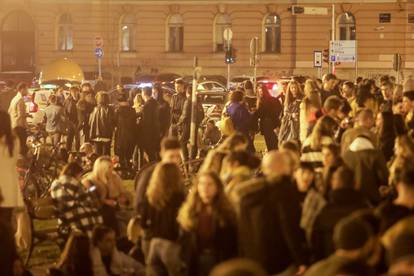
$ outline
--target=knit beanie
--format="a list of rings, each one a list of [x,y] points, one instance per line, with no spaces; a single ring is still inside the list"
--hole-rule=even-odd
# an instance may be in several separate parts
[[[351,250],[359,249],[363,247],[372,235],[372,231],[369,225],[361,219],[353,217],[346,217],[338,222],[334,228],[334,232],[333,239],[336,249]]]

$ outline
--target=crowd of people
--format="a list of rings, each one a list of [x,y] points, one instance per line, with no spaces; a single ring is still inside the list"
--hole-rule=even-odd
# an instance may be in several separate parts
[[[252,104],[251,97],[242,90],[230,91],[229,100],[224,106],[222,117],[218,124],[208,118],[202,140],[209,144],[201,165],[188,182],[185,178],[183,162],[197,157],[187,150],[191,120],[191,88],[181,80],[176,82],[176,92],[169,103],[162,96],[162,90],[157,87],[143,88],[141,94],[130,95],[120,89],[109,93],[100,91],[95,94],[90,87],[71,88],[69,97],[59,100],[59,95],[52,95],[45,114],[46,129],[53,143],[61,142],[60,124],[65,124],[66,145],[70,151],[82,144],[94,158],[90,158],[91,173],[85,174],[84,164],[69,159],[58,178],[51,184],[50,193],[57,210],[59,228],[65,243],[60,259],[48,272],[52,275],[188,275],[195,276],[214,275],[414,275],[414,123],[414,79],[408,79],[404,85],[397,84],[391,76],[384,76],[377,80],[359,78],[354,82],[341,80],[331,73],[321,79],[291,80],[284,93],[274,98],[264,85],[257,87],[257,102]],[[24,270],[16,250],[24,241],[25,204],[19,189],[15,166],[25,144],[26,114],[22,104],[27,88],[24,84],[17,86],[17,95],[10,104],[9,112],[0,112],[0,164],[6,178],[1,182],[0,241],[8,249],[0,251],[0,275],[23,275]],[[135,196],[128,192],[121,178],[114,169],[112,155],[118,155],[122,165],[128,165],[135,152],[147,165],[139,170],[135,179]],[[267,152],[261,156],[256,150],[255,138],[259,132],[263,135]],[[201,107],[196,109],[199,125],[205,116]],[[16,230],[11,228],[13,212],[18,221]],[[134,209],[133,217],[124,210],[128,205]]]

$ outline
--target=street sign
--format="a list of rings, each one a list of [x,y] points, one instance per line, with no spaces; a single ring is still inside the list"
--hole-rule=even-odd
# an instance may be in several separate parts
[[[223,37],[226,42],[229,43],[230,43],[231,39],[232,41],[233,34],[232,30],[230,28],[226,28],[223,33]]]
[[[320,7],[306,7],[294,5],[287,9],[292,12],[293,15],[303,14],[310,15],[328,15],[328,8]]]
[[[98,48],[102,48],[104,46],[103,41],[103,40],[102,36],[96,36],[95,39],[95,47]]]
[[[314,51],[314,68],[321,68],[322,66],[322,51]]]
[[[100,57],[101,59],[104,53],[102,48],[96,48],[95,50],[95,54],[96,58],[100,59]]]
[[[328,8],[320,7],[304,7],[304,14],[309,15],[328,15]]]
[[[330,41],[330,61],[333,62],[356,62],[357,59],[356,54],[356,41],[354,40],[333,40],[335,41]]]

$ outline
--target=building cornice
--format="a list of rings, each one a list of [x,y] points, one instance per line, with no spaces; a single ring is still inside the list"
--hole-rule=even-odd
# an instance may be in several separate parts
[[[349,3],[401,3],[412,2],[409,0],[349,0],[345,1],[341,0],[279,0],[275,1],[263,0],[175,0],[177,1],[171,0],[69,0],[36,0],[33,2],[44,3],[74,4],[84,4],[88,3],[93,4],[111,4],[115,5],[120,4],[152,5],[169,5],[173,4],[188,5],[200,5],[223,4],[292,4],[329,4],[336,3],[340,4]]]

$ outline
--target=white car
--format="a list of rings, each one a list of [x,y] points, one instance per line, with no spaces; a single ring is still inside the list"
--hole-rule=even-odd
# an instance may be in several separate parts
[[[43,122],[44,114],[44,110],[47,106],[49,97],[52,91],[53,90],[48,90],[44,89],[36,90],[29,89],[29,91],[28,95],[24,97],[25,105],[26,103],[26,112],[32,116],[27,118],[27,121],[29,125],[35,125],[39,124]]]
[[[214,92],[227,92],[227,88],[222,84],[218,82],[214,81],[204,81],[197,84],[197,92],[207,92],[205,91]]]

